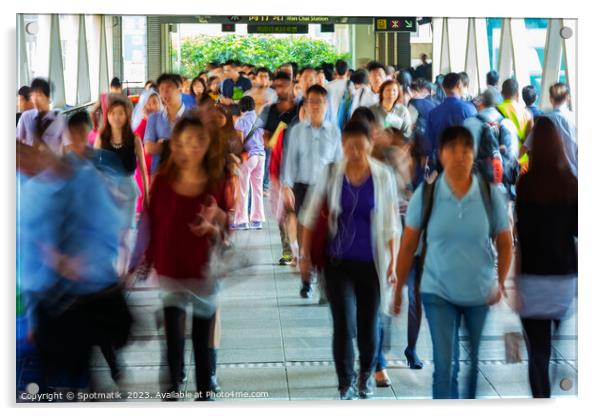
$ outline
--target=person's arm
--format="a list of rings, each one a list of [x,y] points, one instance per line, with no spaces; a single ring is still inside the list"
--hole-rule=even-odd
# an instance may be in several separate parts
[[[152,114],[148,119],[144,136],[144,145],[145,151],[149,154],[153,155],[157,155],[161,154],[163,144],[164,140],[160,140],[158,136],[156,128],[157,116]]]
[[[498,189],[492,187],[491,192],[491,198],[493,213],[493,226],[496,237],[495,242],[498,256],[497,259],[498,283],[495,291],[488,300],[488,304],[497,304],[505,293],[504,289],[504,285],[512,260],[512,238],[511,231],[509,227],[508,208],[507,202]]]
[[[412,131],[412,119],[409,111],[405,106],[401,106],[401,117],[403,122],[401,128],[402,134],[403,132],[404,137],[409,138],[411,137]]]
[[[298,215],[298,221],[301,228],[302,242],[300,249],[300,270],[303,277],[308,277],[311,267],[311,261],[310,257],[311,247],[312,232],[321,209],[324,199],[328,191],[327,187],[329,182],[332,183],[330,173],[331,168],[328,164],[319,176],[316,183],[309,192],[304,203],[304,207]],[[332,175],[335,174],[333,169]]]
[[[421,231],[407,226],[404,229],[398,254],[396,267],[397,281],[394,290],[394,301],[390,312],[394,315],[398,315],[400,313],[401,303],[401,296],[402,290],[407,280],[407,276],[412,267],[416,251],[420,240]]]
[[[93,147],[95,148],[93,149],[101,149],[102,145],[101,137],[100,134],[98,134],[95,139]]]
[[[147,208],[149,199],[148,196],[149,186],[148,175],[145,157],[144,151],[143,147],[142,142],[137,135],[135,138],[135,151],[139,170],[142,176],[143,188],[144,194],[143,199],[144,203],[144,207]]]
[[[283,185],[283,198],[285,207],[290,210],[294,209],[295,201],[293,191],[294,181],[298,167],[297,159],[298,147],[298,142],[296,134],[299,130],[294,127],[287,139],[287,146],[284,158],[284,167],[281,181]]]

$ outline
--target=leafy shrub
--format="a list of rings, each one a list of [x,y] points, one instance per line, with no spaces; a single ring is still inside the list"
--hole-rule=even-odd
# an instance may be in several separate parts
[[[212,61],[223,62],[229,59],[237,59],[244,63],[251,63],[259,67],[264,66],[273,71],[282,64],[288,62],[296,62],[301,66],[319,66],[322,62],[333,63],[339,59],[350,60],[350,54],[339,53],[334,46],[323,40],[306,37],[286,38],[276,38],[258,35],[241,36],[237,35],[229,35],[218,37],[202,35],[184,38],[181,43],[181,65],[180,72],[186,74],[194,76],[204,69],[206,64]]]

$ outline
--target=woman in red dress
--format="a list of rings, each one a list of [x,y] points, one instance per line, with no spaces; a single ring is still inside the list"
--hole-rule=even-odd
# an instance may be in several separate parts
[[[150,227],[150,243],[147,253],[147,261],[156,271],[162,292],[167,344],[167,355],[170,372],[170,392],[179,392],[181,388],[185,338],[186,307],[191,303],[193,307],[192,332],[197,390],[201,400],[210,398],[207,392],[211,390],[211,362],[208,349],[212,322],[216,308],[217,281],[208,268],[212,248],[221,241],[229,224],[224,172],[225,157],[218,140],[197,116],[184,116],[175,126],[170,140],[171,156],[157,174],[151,188],[149,213]]]

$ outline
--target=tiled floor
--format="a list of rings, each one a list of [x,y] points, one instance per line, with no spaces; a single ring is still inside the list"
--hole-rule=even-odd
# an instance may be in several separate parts
[[[240,397],[227,400],[331,400],[339,398],[331,348],[332,324],[328,306],[319,306],[317,293],[309,300],[299,298],[299,278],[292,267],[276,265],[280,255],[280,241],[276,224],[270,219],[263,231],[240,231],[235,237],[235,254],[244,253],[254,265],[238,271],[224,281],[220,304],[222,335],[218,356],[218,377],[223,390],[227,392],[261,392],[260,397]],[[160,392],[167,378],[164,331],[156,325],[161,316],[159,292],[151,279],[137,284],[128,293],[128,301],[137,320],[130,344],[120,352],[125,366],[124,377],[119,388],[122,392]],[[506,364],[503,333],[521,330],[519,321],[506,304],[492,308],[485,328],[480,352],[478,398],[530,397],[524,342],[521,346],[522,363]],[[374,399],[414,399],[431,397],[432,365],[432,348],[428,328],[423,320],[418,346],[419,355],[425,362],[425,368],[419,371],[409,370],[402,356],[405,345],[407,313],[392,321],[392,350],[387,355],[392,387],[377,390]],[[564,324],[555,341],[551,371],[553,378],[553,396],[577,396],[577,354],[576,317]],[[111,380],[106,363],[100,352],[96,350],[91,364],[95,389],[99,391],[112,391],[118,388]],[[188,376],[187,391],[194,391],[192,347],[189,340],[185,346]],[[468,344],[462,340],[461,360],[468,358]],[[565,392],[559,386],[562,379],[569,380],[570,388]],[[20,384],[27,383],[28,369],[25,365]],[[460,378],[464,377],[468,365],[462,363]]]

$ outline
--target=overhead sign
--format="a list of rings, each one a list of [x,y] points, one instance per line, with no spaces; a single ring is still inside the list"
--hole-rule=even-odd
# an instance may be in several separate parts
[[[256,23],[279,24],[306,24],[313,23],[315,24],[334,23],[333,17],[323,16],[248,16],[248,23]]]
[[[374,27],[376,32],[415,32],[417,26],[416,21],[416,17],[378,17],[374,19]]]
[[[264,24],[260,25],[252,24],[247,25],[247,32],[250,34],[308,34],[308,25],[304,24],[290,25],[291,24],[284,25]]]

